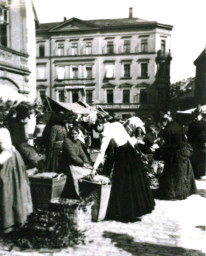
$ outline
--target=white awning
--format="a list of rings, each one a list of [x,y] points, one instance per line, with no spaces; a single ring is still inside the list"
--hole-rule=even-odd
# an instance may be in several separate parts
[[[9,86],[0,84],[0,99],[1,97],[3,101],[7,101],[8,100],[22,102],[20,101],[25,101],[30,102],[31,100],[23,95],[19,93],[14,89],[13,89]]]
[[[182,111],[177,111],[177,113],[184,114],[192,114],[196,108],[193,108],[188,110]],[[206,113],[206,105],[202,105],[204,106],[201,106],[201,111],[204,113]]]

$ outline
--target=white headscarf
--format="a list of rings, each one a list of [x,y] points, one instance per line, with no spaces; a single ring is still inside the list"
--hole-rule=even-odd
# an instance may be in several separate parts
[[[0,146],[1,150],[0,157],[0,165],[4,164],[12,155],[12,153],[15,149],[12,145],[10,134],[8,130],[9,129],[4,128],[0,128]]]
[[[7,128],[0,128],[0,141],[1,149],[4,150],[12,151],[13,149],[11,138],[9,131]]]

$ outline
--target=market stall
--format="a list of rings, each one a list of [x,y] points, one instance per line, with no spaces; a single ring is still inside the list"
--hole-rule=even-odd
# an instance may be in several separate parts
[[[182,121],[181,122],[185,124],[189,123],[193,120],[194,114],[197,109],[198,108],[191,108],[193,109],[189,109],[184,111],[177,111],[176,114],[178,119]],[[206,114],[206,105],[202,105],[204,106],[199,106],[198,112],[199,111],[201,113]]]

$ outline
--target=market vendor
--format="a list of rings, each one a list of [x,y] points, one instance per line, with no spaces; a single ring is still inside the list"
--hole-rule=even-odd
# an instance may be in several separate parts
[[[4,116],[0,110],[0,234],[3,233],[4,234],[9,233],[13,231],[17,231],[26,221],[27,217],[32,211],[32,204],[29,184],[25,168],[25,165],[21,156],[12,144],[10,134],[8,130],[4,125]]]
[[[85,176],[90,175],[91,171],[90,161],[89,160],[82,147],[82,143],[81,142],[78,138],[79,134],[79,130],[78,127],[72,127],[69,132],[68,134],[68,138],[66,138],[63,144],[62,155],[60,161],[59,167],[59,171],[65,173],[67,176],[67,182],[64,190],[62,196],[63,197],[75,199],[75,198],[79,198],[79,190],[78,181]]]
[[[11,136],[12,142],[13,146],[14,145],[21,155],[23,159],[26,166],[26,169],[28,169],[36,167],[38,170],[43,171],[45,167],[44,161],[41,156],[37,153],[34,147],[29,143],[28,122],[28,121],[33,110],[32,111],[32,106],[31,106],[27,103],[22,102],[18,104],[15,110],[16,112],[16,117],[10,119],[7,125]]]

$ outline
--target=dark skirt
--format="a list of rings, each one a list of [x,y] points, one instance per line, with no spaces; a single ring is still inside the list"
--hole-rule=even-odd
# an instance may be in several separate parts
[[[191,157],[191,163],[193,168],[194,174],[196,179],[200,179],[201,177],[206,175],[206,150],[203,145],[196,143],[192,143],[193,153]]]
[[[4,164],[0,166],[0,232],[5,233],[11,231],[16,227],[25,223],[27,217],[32,211],[32,204],[29,183],[26,172],[24,163],[22,158],[17,150],[16,150],[8,160]]]
[[[49,152],[47,162],[47,172],[58,172],[59,170],[59,163],[62,152],[63,141],[57,141],[53,143],[53,146]]]
[[[185,199],[189,196],[196,193],[196,186],[192,166],[190,161],[190,157],[192,153],[192,149],[189,144],[185,143],[185,145],[178,149],[172,148],[168,148],[170,147],[164,149],[165,155],[166,155],[164,168],[163,173],[159,180],[159,190],[157,195],[160,199],[169,200],[180,200]]]
[[[152,193],[150,189],[145,170],[141,159],[134,148],[128,143],[120,147],[115,148],[114,157],[114,170],[112,180],[112,186],[110,198],[108,207],[107,212],[106,219],[115,220],[125,222],[133,222],[138,220],[138,217],[148,213],[151,213],[154,208],[155,204]]]

